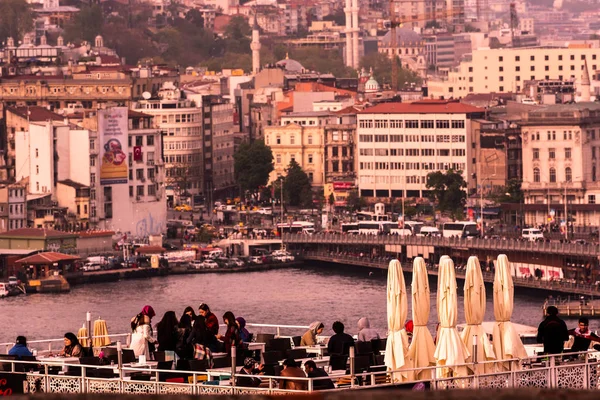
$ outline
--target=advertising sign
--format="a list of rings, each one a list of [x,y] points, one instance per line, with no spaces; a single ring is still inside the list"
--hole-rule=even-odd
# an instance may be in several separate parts
[[[127,160],[128,148],[128,109],[125,107],[117,107],[98,111],[98,133],[102,149],[101,148],[102,159],[100,167],[100,181],[101,185],[121,184],[128,182],[128,164]]]

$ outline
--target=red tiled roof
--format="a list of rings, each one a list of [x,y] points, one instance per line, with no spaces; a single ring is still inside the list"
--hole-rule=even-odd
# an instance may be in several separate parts
[[[139,254],[156,254],[163,253],[167,250],[166,249],[160,246],[144,246],[139,248],[135,251]]]
[[[43,252],[17,260],[16,263],[25,264],[42,265],[49,264],[62,261],[70,261],[79,260],[80,257],[54,252]]]
[[[59,231],[51,229],[41,228],[21,228],[12,230],[2,233],[0,233],[0,237],[7,238],[67,238],[76,237],[78,234],[72,233]]]
[[[484,109],[468,105],[453,101],[441,100],[423,100],[410,103],[393,102],[387,103],[381,103],[361,111],[360,114],[436,114],[457,114],[480,113],[486,112]]]
[[[78,234],[80,238],[101,237],[108,237],[108,236],[112,237],[115,233],[114,231],[108,230],[97,230],[93,231],[86,231],[78,232]]]
[[[44,121],[50,120],[59,121],[64,121],[64,117],[49,110],[44,107],[36,106],[31,106],[27,107],[24,106],[20,107],[7,107],[7,111],[26,119],[29,111],[29,121],[39,122]]]
[[[344,108],[336,112],[335,113],[335,114],[340,115],[347,115],[349,114],[354,115],[361,111],[360,110],[354,106],[350,106],[345,108]]]
[[[128,110],[128,118],[153,118],[152,115],[147,114],[133,110],[129,109],[131,110]]]

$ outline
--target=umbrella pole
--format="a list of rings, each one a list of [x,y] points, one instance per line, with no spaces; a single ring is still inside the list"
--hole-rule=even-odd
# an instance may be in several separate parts
[[[473,348],[472,352],[473,356],[472,355],[473,365],[473,370],[474,374],[477,374],[477,362],[478,362],[477,358],[478,340],[477,341],[478,337],[477,335],[473,335],[472,344]]]
[[[87,327],[88,331],[88,343],[90,350],[91,355],[89,356],[93,356],[93,347],[92,340],[91,314],[92,313],[88,312],[86,314]]]
[[[122,371],[123,364],[122,355],[122,348],[121,341],[117,341],[117,354],[118,358],[117,359],[119,375],[119,376],[122,381],[123,376]]]

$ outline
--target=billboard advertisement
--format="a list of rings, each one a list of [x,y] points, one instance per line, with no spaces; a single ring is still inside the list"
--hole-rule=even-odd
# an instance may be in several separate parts
[[[128,163],[127,159],[128,149],[128,108],[124,107],[116,107],[98,111],[98,134],[101,146],[101,150],[100,181],[101,185],[127,184],[128,180]]]

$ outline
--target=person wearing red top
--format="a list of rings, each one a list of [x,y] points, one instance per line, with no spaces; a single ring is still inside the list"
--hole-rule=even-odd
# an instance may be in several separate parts
[[[238,356],[242,354],[243,350],[241,337],[239,331],[239,329],[236,323],[234,314],[230,311],[227,311],[223,316],[223,321],[227,326],[225,335],[218,335],[218,339],[222,340],[224,344],[224,351],[230,355],[231,355],[231,348],[236,345],[236,352]]]
[[[211,312],[209,306],[203,303],[199,307],[199,314],[205,318],[207,330],[211,333],[216,336],[218,335],[219,327],[219,323],[218,319],[215,314]]]

